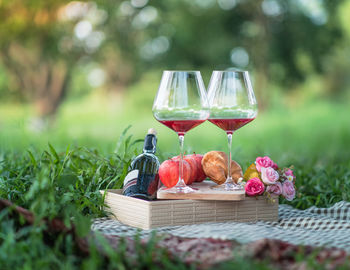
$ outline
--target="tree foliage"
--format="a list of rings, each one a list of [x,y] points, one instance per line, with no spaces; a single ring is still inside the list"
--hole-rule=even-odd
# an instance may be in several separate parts
[[[121,90],[139,78],[141,74],[151,69],[198,69],[208,73],[214,69],[225,69],[235,66],[253,71],[258,94],[263,105],[267,105],[268,95],[265,91],[271,83],[280,84],[286,89],[304,80],[311,74],[321,74],[329,72],[327,57],[332,57],[334,50],[341,46],[344,39],[343,30],[338,14],[343,0],[317,0],[304,1],[280,0],[217,0],[193,1],[185,0],[149,1],[145,0],[80,2],[72,1],[13,0],[0,2],[0,48],[1,64],[11,79],[8,87],[23,99],[34,101],[41,115],[54,114],[69,88],[75,68],[96,62],[106,74],[105,88],[117,91]]]

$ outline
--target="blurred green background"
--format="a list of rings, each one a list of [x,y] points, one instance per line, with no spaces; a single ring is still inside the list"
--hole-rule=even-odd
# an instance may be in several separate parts
[[[349,118],[350,90],[350,0],[163,0],[97,1],[27,0],[0,0],[0,150],[24,151],[28,148],[44,149],[49,142],[60,151],[75,145],[97,148],[105,153],[113,152],[120,134],[128,125],[132,125],[131,132],[136,138],[143,138],[148,128],[153,127],[158,130],[158,143],[162,159],[178,152],[178,143],[175,133],[155,121],[150,110],[163,70],[168,69],[200,70],[207,86],[212,71],[236,67],[250,71],[259,104],[259,115],[255,121],[240,130],[234,135],[233,148],[235,158],[246,162],[260,155],[267,154],[287,165],[295,160],[317,159],[321,163],[349,160],[350,132]],[[203,153],[210,150],[226,150],[225,133],[208,122],[187,133],[185,140],[185,151]]]
[[[158,132],[158,154],[161,160],[178,154],[178,141],[175,133],[153,119],[151,108],[163,70],[200,70],[207,86],[213,70],[223,70],[236,67],[250,72],[259,105],[258,117],[252,122],[236,132],[233,137],[233,157],[245,169],[259,156],[269,155],[280,167],[295,165],[297,196],[291,203],[280,197],[280,203],[287,203],[301,210],[311,206],[328,207],[339,201],[350,201],[350,0],[103,0],[89,1],[43,0],[0,0],[0,196],[28,209],[38,217],[60,217],[67,224],[75,224],[78,234],[89,231],[89,219],[106,215],[102,209],[103,199],[99,190],[111,187],[121,187],[132,157],[141,151],[142,143],[129,146],[134,139],[143,139],[148,129],[153,126]],[[70,235],[65,233],[46,238],[41,221],[35,226],[18,227],[22,220],[15,221],[2,210],[0,217],[0,265],[8,269],[57,269],[129,267],[137,260],[139,268],[152,268],[150,264],[156,258],[151,248],[136,257],[125,254],[124,244],[118,252],[106,248],[106,256],[99,256],[96,249],[91,249],[91,256],[83,259]],[[204,153],[211,150],[227,151],[227,141],[224,131],[207,122],[191,130],[185,137],[185,152]],[[165,256],[163,264],[155,263],[154,267],[173,266]],[[242,260],[246,270],[252,265],[250,260]],[[133,125],[124,137],[120,135],[129,125]],[[305,255],[297,255],[298,263],[306,259]],[[313,254],[308,261],[316,262]],[[132,258],[132,262],[124,261],[128,257]],[[235,254],[234,266],[238,262]]]

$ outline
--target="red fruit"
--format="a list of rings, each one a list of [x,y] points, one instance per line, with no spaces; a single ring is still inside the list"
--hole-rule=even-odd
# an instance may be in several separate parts
[[[184,157],[184,161],[187,161],[189,163],[190,167],[190,178],[188,183],[185,183],[189,185],[196,181],[197,175],[197,164],[195,159],[190,156],[192,155],[187,155],[185,156]],[[180,158],[181,157],[177,156],[171,159],[175,160],[180,160]]]
[[[184,162],[187,162],[190,166],[190,177],[188,182],[185,183],[188,185],[189,185],[193,183],[196,179],[197,175],[197,166],[196,161],[188,156],[184,156]],[[171,160],[180,161],[180,156],[176,156],[172,158],[173,159]]]
[[[179,162],[180,161],[171,159],[165,161],[160,165],[158,173],[161,181],[165,186],[169,188],[175,186],[178,181],[179,177]],[[188,184],[190,177],[190,166],[187,161],[183,161],[183,178],[186,184]]]
[[[185,156],[184,160],[188,162],[190,164],[191,170],[191,177],[189,183],[190,184],[191,184],[196,181],[197,181],[198,169],[197,163],[195,159],[189,155]]]
[[[201,162],[203,158],[203,155],[199,154],[193,154],[189,156],[191,157],[196,161],[197,165],[197,173],[196,182],[200,182],[204,181],[207,177],[203,170]]]

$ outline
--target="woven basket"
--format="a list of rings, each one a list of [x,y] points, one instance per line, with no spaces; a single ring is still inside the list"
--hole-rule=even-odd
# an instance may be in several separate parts
[[[216,201],[194,200],[168,200],[146,201],[121,195],[123,190],[107,190],[106,193],[105,204],[109,207],[105,209],[110,213],[110,217],[116,219],[125,224],[142,229],[149,229],[166,226],[186,225],[210,222],[224,222],[228,221],[245,222],[255,222],[259,220],[266,221],[277,221],[278,217],[278,199],[273,203],[269,202],[263,197],[247,197],[241,201]],[[100,191],[103,195],[105,191]]]

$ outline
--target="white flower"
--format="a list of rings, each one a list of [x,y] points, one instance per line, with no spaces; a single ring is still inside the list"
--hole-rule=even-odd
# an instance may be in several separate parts
[[[286,179],[289,181],[293,182],[294,178],[293,176],[289,175],[285,177],[287,178]]]

